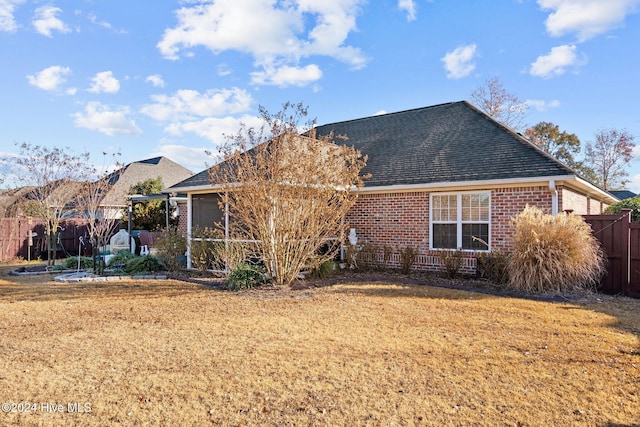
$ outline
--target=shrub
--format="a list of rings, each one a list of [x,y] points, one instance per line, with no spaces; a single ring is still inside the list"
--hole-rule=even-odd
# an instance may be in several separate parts
[[[640,221],[640,197],[635,197],[633,198],[625,199],[619,202],[613,204],[607,207],[604,212],[606,214],[620,214],[622,211],[622,209],[632,209],[631,218],[632,221]]]
[[[229,271],[232,271],[236,269],[238,265],[246,261],[252,252],[252,245],[243,242],[231,241],[225,242],[217,242],[214,248],[214,253],[224,269],[225,263]]]
[[[268,281],[263,269],[257,266],[246,263],[240,263],[231,272],[227,278],[226,283],[228,289],[234,290],[247,289],[259,286],[266,283]]]
[[[444,267],[444,273],[447,278],[455,278],[459,275],[464,259],[463,252],[458,249],[453,251],[440,251],[439,257]]]
[[[345,260],[351,270],[359,271],[364,265],[363,257],[360,250],[358,246],[351,245],[347,245],[345,251]]]
[[[164,236],[160,237],[155,240],[155,247],[157,251],[158,260],[165,266],[167,270],[172,272],[180,270],[183,266],[182,261],[187,249],[187,241],[185,236],[174,227],[170,227],[164,231]]]
[[[321,264],[316,267],[312,268],[309,272],[309,276],[313,278],[318,278],[322,279],[330,277],[334,274],[336,270],[336,266],[335,262],[331,260],[327,260]]]
[[[418,251],[411,246],[406,246],[400,250],[399,254],[400,258],[400,269],[403,274],[410,274],[411,270],[417,259]]]
[[[222,233],[218,230],[208,228],[201,230],[197,230],[192,233],[193,237],[199,240],[192,240],[190,251],[192,265],[199,270],[225,270],[225,266],[230,271],[234,270],[238,264],[247,260],[250,250],[250,245],[246,243],[230,240],[226,242],[222,240]],[[218,239],[216,240],[206,240],[208,239]]]
[[[216,246],[219,246],[219,242],[212,241],[207,239],[221,238],[220,233],[215,230],[208,228],[203,229],[197,229],[192,231],[192,238],[190,246],[190,254],[192,266],[197,269],[203,271],[212,269],[215,270],[220,270],[224,269],[224,265],[216,256]]]
[[[508,255],[499,251],[493,251],[489,253],[480,253],[477,258],[476,277],[479,279],[485,279],[500,285],[502,285],[508,282],[507,263],[508,265]]]
[[[131,259],[127,262],[122,270],[128,274],[137,275],[155,272],[160,271],[163,269],[158,260],[156,256],[150,255],[144,256],[138,256]]]
[[[63,264],[64,269],[78,269],[78,257],[70,257],[66,258]],[[90,257],[79,257],[80,261],[80,270],[84,270],[93,268],[93,259]]]
[[[119,265],[123,265],[130,261],[132,259],[136,257],[136,256],[129,251],[128,250],[124,250],[117,253],[113,255],[113,257],[109,259],[108,267],[111,267]]]
[[[373,270],[383,270],[383,263],[380,258],[381,250],[379,246],[371,243],[367,243],[362,245],[361,249],[358,254],[359,260],[358,264],[361,268],[366,267]]]
[[[604,271],[604,258],[598,242],[592,235],[590,226],[579,216],[572,214],[559,214],[555,216],[543,214],[539,208],[527,206],[523,211],[512,219],[514,230],[513,250],[508,263],[509,286],[517,290],[528,292],[556,292],[561,293],[586,290],[595,287]]]

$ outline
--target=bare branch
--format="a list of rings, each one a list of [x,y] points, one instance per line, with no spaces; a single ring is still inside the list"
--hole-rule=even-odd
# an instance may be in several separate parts
[[[356,196],[355,190],[364,184],[360,172],[367,160],[353,147],[333,143],[333,136],[321,139],[299,135],[297,121],[306,116],[306,109],[299,105],[285,104],[282,111],[272,117],[264,109],[260,110],[272,138],[246,151],[235,149],[226,152],[224,162],[211,169],[211,184],[220,189],[224,204],[228,204],[233,237],[241,239],[261,242],[258,251],[270,276],[279,284],[290,284],[303,268],[316,266],[335,255],[340,246],[344,225],[342,220],[355,202]],[[248,147],[247,140],[264,132],[260,131],[253,133],[245,129],[236,140],[236,147]]]
[[[501,123],[518,131],[525,127],[524,122],[528,111],[528,107],[527,103],[522,101],[516,96],[506,91],[498,77],[493,77],[485,82],[485,86],[478,87],[471,95],[471,99],[474,104],[488,115]]]

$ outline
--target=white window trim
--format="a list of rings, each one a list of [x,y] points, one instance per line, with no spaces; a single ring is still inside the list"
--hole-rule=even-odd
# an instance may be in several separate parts
[[[456,233],[457,239],[456,246],[458,249],[462,248],[462,224],[464,223],[479,224],[477,223],[488,224],[489,247],[486,249],[460,249],[465,252],[491,252],[491,231],[492,225],[491,221],[492,215],[492,204],[491,191],[465,191],[461,192],[442,192],[430,193],[429,198],[429,246],[430,250],[446,250],[453,251],[457,249],[439,248],[434,248],[433,243],[433,196],[446,196],[455,195],[456,199],[457,217],[455,222],[456,224]],[[489,199],[489,204],[488,221],[462,221],[462,195],[477,194],[487,195]],[[452,221],[437,221],[436,224],[455,223]]]

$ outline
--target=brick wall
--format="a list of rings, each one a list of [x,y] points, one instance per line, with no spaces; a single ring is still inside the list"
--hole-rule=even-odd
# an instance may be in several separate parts
[[[408,192],[404,193],[362,194],[346,218],[349,226],[356,229],[359,244],[368,244],[393,247],[394,251],[390,261],[391,268],[399,267],[399,250],[408,245],[413,246],[419,253],[415,268],[421,270],[440,270],[441,266],[437,251],[429,251],[429,192]],[[537,206],[546,212],[551,213],[551,193],[547,186],[525,187],[491,189],[491,243],[494,250],[507,250],[512,232],[510,222],[511,218],[523,209],[527,204]],[[463,269],[468,272],[475,272],[475,258],[472,252],[467,251]]]
[[[575,214],[584,215],[589,213],[589,208],[590,202],[589,198],[585,195],[564,188],[561,190],[562,196],[562,210],[572,210]]]

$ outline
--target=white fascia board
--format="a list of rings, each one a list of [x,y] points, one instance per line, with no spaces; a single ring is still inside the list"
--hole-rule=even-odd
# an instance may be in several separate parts
[[[365,193],[382,193],[405,192],[424,191],[469,189],[480,188],[503,187],[515,187],[525,185],[539,185],[548,187],[549,181],[553,180],[557,183],[567,181],[577,180],[575,175],[562,175],[560,176],[553,176],[509,179],[481,180],[431,183],[427,184],[416,184],[362,187],[358,192]]]
[[[604,199],[610,201],[608,202],[614,203],[620,201],[619,199],[607,191],[603,190],[587,181],[579,177],[576,177],[576,181],[580,187],[586,189],[588,194],[593,195],[597,195]]]
[[[222,190],[218,187],[215,187],[209,184],[205,184],[207,185],[202,185],[185,187],[181,187],[178,189],[169,189],[163,190],[163,193],[209,193],[216,192]]]

